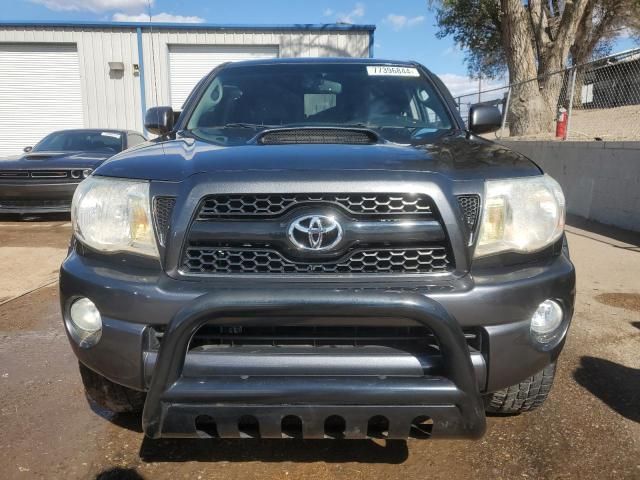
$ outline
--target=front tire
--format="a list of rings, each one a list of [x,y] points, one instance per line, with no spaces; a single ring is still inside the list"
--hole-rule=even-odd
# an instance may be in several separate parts
[[[533,410],[539,407],[545,402],[552,387],[556,370],[556,362],[549,365],[539,372],[523,381],[517,384],[490,394],[485,396],[486,411],[489,413],[510,414],[518,414],[524,412]]]
[[[138,413],[142,412],[146,396],[145,392],[134,390],[115,383],[100,375],[85,366],[79,362],[79,369],[87,398],[95,403],[99,406],[115,413]]]

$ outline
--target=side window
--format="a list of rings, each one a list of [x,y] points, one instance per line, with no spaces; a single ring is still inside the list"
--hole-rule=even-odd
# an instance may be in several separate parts
[[[416,102],[415,98],[411,98],[409,106],[410,106],[410,118],[414,119],[415,120],[420,120],[420,116],[418,108]]]
[[[430,108],[425,106],[424,111],[425,109],[425,114],[427,123],[434,128],[443,128],[443,125],[447,122],[443,122],[441,118],[435,111]]]
[[[127,148],[130,148],[145,142],[146,140],[141,136],[137,134],[128,134],[128,141]]]
[[[440,105],[432,99],[427,91],[422,89],[417,92],[417,100],[420,105],[425,122],[432,128],[449,128],[449,122],[443,114],[440,108],[436,112],[436,107]],[[415,96],[411,103],[415,102]]]

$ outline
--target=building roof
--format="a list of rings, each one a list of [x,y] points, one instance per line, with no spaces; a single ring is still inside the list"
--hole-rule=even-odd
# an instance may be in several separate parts
[[[0,21],[0,28],[5,27],[46,27],[59,28],[63,27],[70,28],[93,28],[97,29],[114,28],[168,29],[173,30],[210,30],[215,31],[236,30],[267,31],[361,31],[372,32],[376,29],[375,25],[348,24],[344,23],[324,24],[223,24],[201,23],[173,23],[151,22],[109,22],[87,21],[48,21],[44,22],[26,21]]]
[[[321,65],[328,64],[351,64],[374,65],[384,65],[395,66],[414,67],[418,65],[415,61],[409,60],[372,59],[373,58],[351,57],[276,57],[272,58],[262,58],[236,61],[229,64],[227,68],[234,68],[246,66],[281,64],[317,64]]]

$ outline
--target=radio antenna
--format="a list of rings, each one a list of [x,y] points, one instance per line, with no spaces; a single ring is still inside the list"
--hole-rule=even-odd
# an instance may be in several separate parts
[[[151,49],[151,54],[153,69],[152,68],[153,98],[153,102],[155,107],[159,107],[158,92],[158,85],[157,72],[156,70],[158,62],[157,61],[155,44],[154,39],[153,21],[152,12],[152,0],[147,0],[147,12],[149,20],[149,30]],[[163,156],[166,153],[164,147],[163,142],[161,142],[163,152]],[[158,117],[158,124],[160,119]]]

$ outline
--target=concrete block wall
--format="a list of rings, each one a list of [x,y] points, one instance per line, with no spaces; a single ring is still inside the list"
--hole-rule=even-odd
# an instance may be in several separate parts
[[[529,157],[562,185],[567,201],[568,213],[609,225],[640,232],[640,142],[564,142],[542,141],[508,141],[504,140],[500,143]]]

